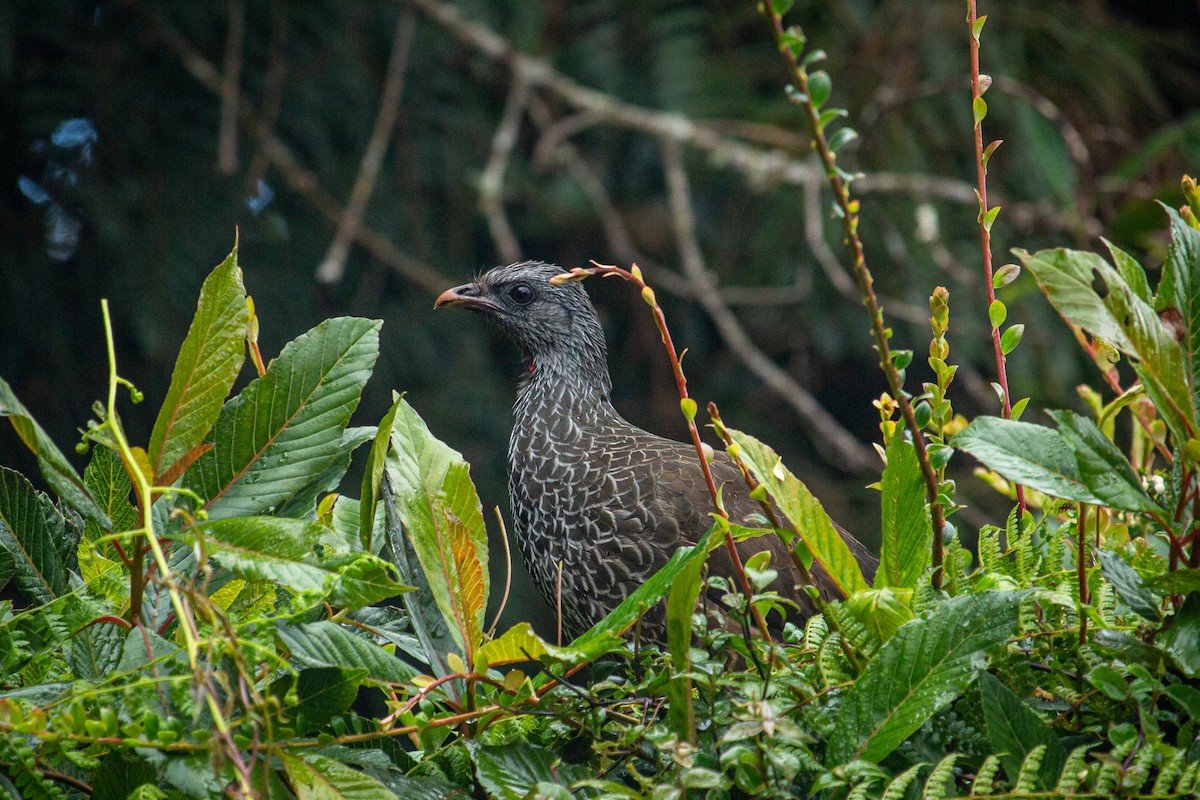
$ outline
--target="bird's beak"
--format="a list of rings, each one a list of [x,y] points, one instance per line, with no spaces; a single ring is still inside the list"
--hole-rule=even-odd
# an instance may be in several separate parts
[[[479,287],[473,283],[469,283],[446,290],[435,300],[435,309],[453,306],[459,306],[474,310],[491,310],[495,305],[486,297],[481,295]]]

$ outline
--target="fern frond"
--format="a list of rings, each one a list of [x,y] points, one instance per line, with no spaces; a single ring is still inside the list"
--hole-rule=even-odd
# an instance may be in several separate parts
[[[884,790],[880,800],[903,800],[907,795],[909,787],[916,779],[921,771],[928,766],[924,761],[912,766],[892,779]]]
[[[960,755],[959,753],[950,753],[939,762],[934,768],[926,781],[922,795],[922,800],[944,800],[952,795],[954,788],[955,764]]]
[[[1173,785],[1182,777],[1187,765],[1186,750],[1175,749],[1170,757],[1161,767],[1153,785],[1152,794],[1156,796],[1164,796],[1170,793]]]
[[[995,789],[996,778],[1001,767],[1000,756],[991,753],[984,761],[977,772],[969,793],[973,796],[984,796],[992,794]]]
[[[1072,750],[1065,762],[1055,787],[1055,794],[1068,795],[1074,793],[1083,783],[1088,775],[1088,769],[1086,763],[1086,756],[1093,745],[1083,745]]]
[[[832,633],[822,641],[817,654],[817,666],[824,688],[840,684],[851,680],[851,675],[841,649],[842,636],[838,633]]]
[[[1034,746],[1027,754],[1020,768],[1014,787],[1014,792],[1018,794],[1030,794],[1036,791],[1040,782],[1040,770],[1048,749],[1046,744]]]

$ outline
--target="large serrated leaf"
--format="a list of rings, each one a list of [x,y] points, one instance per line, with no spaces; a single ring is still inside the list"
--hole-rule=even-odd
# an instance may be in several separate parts
[[[211,437],[214,447],[199,458],[185,476],[185,484],[202,498],[211,519],[256,515],[280,505],[315,480],[337,456],[342,435],[377,358],[380,321],[345,317],[330,319],[286,345],[261,378],[254,381],[223,407]]]
[[[742,457],[760,484],[764,487],[792,524],[797,534],[812,555],[815,562],[819,563],[845,598],[869,588],[858,562],[817,498],[782,464],[782,460],[772,449],[748,434],[729,428],[729,433],[741,448]]]
[[[580,768],[560,763],[561,759],[551,750],[531,744],[519,742],[496,746],[481,745],[473,741],[468,743],[468,750],[475,765],[477,778],[489,797],[498,800],[524,800],[534,794],[534,788],[538,783],[567,785],[573,777],[582,777]]]
[[[878,762],[889,754],[930,717],[958,697],[985,668],[988,656],[1002,648],[1016,628],[1019,593],[986,592],[952,598],[936,606],[928,615],[904,625],[880,650],[847,693],[828,746],[827,764],[831,767],[857,760]]]
[[[16,397],[8,383],[0,378],[0,417],[7,417],[18,435],[36,458],[43,475],[60,499],[88,519],[108,530],[112,525],[102,510],[88,492],[83,480],[59,449]]]
[[[978,417],[952,439],[952,446],[971,454],[990,469],[1011,480],[1055,497],[1097,505],[1104,503],[1085,485],[1073,448],[1058,432],[1048,427],[994,417]]]
[[[1115,552],[1099,549],[1097,553],[1104,578],[1115,588],[1120,596],[1137,614],[1150,621],[1157,622],[1163,618],[1160,603],[1151,593],[1140,575]]]
[[[1118,509],[1151,513],[1164,513],[1163,509],[1148,496],[1130,462],[1091,420],[1069,411],[1052,411],[1048,412],[1059,426],[1059,433],[1074,450],[1082,481],[1103,504]]]
[[[205,552],[238,577],[246,580],[276,583],[298,593],[309,593],[317,597],[328,597],[331,603],[348,608],[358,608],[395,596],[411,589],[394,579],[395,567],[378,557],[362,552],[332,555],[315,553],[316,547],[327,533],[325,526],[303,520],[269,517],[242,517],[204,522],[183,532],[183,538],[190,543],[199,544]]]
[[[49,603],[67,590],[68,574],[53,538],[53,529],[46,517],[45,510],[37,492],[23,475],[0,466],[0,548],[8,553],[12,560],[17,588],[32,602],[39,604]]]
[[[97,446],[92,449],[92,456],[83,474],[84,481],[89,491],[111,522],[111,531],[102,529],[93,521],[89,520],[85,524],[84,535],[91,539],[112,532],[119,533],[131,530],[137,525],[137,513],[129,499],[131,482],[118,453],[107,447]]]
[[[1023,264],[1032,272],[1050,301],[1062,316],[1134,359],[1136,372],[1176,439],[1182,442],[1195,436],[1197,429],[1190,368],[1185,364],[1184,349],[1152,307],[1140,297],[1137,289],[1128,285],[1117,270],[1097,254],[1064,249],[1046,250],[1031,254],[1019,249],[1014,251]],[[1104,295],[1099,294],[1093,284],[1097,277],[1104,286]]]
[[[1035,747],[1044,746],[1046,750],[1039,771],[1042,787],[1052,787],[1066,760],[1066,750],[1051,729],[1015,694],[998,679],[985,672],[980,678],[979,687],[986,726],[993,753],[998,754],[1008,775],[1018,776],[1025,758]]]
[[[249,316],[236,249],[211,272],[202,285],[195,315],[175,362],[170,385],[152,430],[148,451],[154,474],[160,476],[203,441],[217,419],[222,406],[244,362],[246,328]]]
[[[879,569],[878,567],[876,587],[915,588],[922,579],[931,557],[932,530],[928,505],[925,501],[925,488],[914,446],[899,435],[894,435],[887,449],[887,462],[881,481],[882,535]]]
[[[298,800],[400,800],[385,786],[364,773],[330,758],[311,754],[304,758],[281,752],[280,758]]]
[[[1178,310],[1182,329],[1180,333],[1187,370],[1193,386],[1200,386],[1200,232],[1184,221],[1177,211],[1162,203],[1170,219],[1172,241],[1164,265],[1154,305],[1155,310],[1161,314],[1170,309]]]
[[[460,454],[433,436],[412,407],[402,399],[397,402],[392,430],[392,455],[387,458],[385,468],[394,483],[395,507],[435,599],[457,644],[462,650],[466,663],[473,663],[473,655],[481,643],[485,610],[489,593],[487,537],[479,499],[469,474],[469,467]]]
[[[278,625],[277,632],[283,644],[298,664],[307,667],[364,668],[371,679],[388,682],[407,682],[417,674],[417,670],[379,646],[333,622],[322,621],[313,623],[290,625]]]

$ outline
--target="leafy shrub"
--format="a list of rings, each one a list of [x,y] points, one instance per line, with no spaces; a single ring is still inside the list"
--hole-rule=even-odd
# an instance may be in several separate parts
[[[89,461],[81,476],[2,380],[0,411],[36,457],[51,497],[15,471],[0,467],[0,583],[13,585],[24,603],[0,603],[0,790],[12,797],[449,797],[548,798],[1093,796],[1192,797],[1200,776],[1200,565],[1197,387],[1200,371],[1200,195],[1185,179],[1186,207],[1170,215],[1172,243],[1156,290],[1133,257],[1109,245],[1109,257],[1066,249],[1016,254],[1097,364],[1115,400],[1086,389],[1089,415],[1052,410],[1055,428],[1019,421],[1023,404],[1006,404],[1006,416],[962,420],[952,409],[948,294],[931,294],[930,382],[915,396],[902,389],[912,351],[892,351],[878,314],[875,336],[893,390],[880,398],[882,550],[876,585],[868,587],[820,504],[767,445],[712,419],[751,481],[787,518],[754,530],[722,519],[596,627],[565,647],[544,641],[524,623],[499,633],[485,615],[491,593],[483,510],[462,457],[437,439],[401,396],[376,427],[348,425],[378,353],[379,321],[333,318],[295,339],[267,364],[257,350],[258,317],[244,290],[236,250],[209,275],[148,443],[130,443],[117,413],[120,394],[140,395],[119,373],[108,329],[109,389],[82,437]],[[704,556],[725,537],[784,535],[802,562],[818,561],[848,596],[775,641],[749,624],[774,606],[770,564],[754,558],[745,565],[751,593],[703,575]],[[955,487],[944,470],[957,449],[984,463],[987,479],[1019,501],[1004,524],[982,529],[976,561],[957,539]],[[776,28],[798,78],[792,95],[808,111],[819,139],[839,115],[826,108],[829,76],[813,72],[802,35]],[[647,607],[666,600],[669,642],[665,652],[640,640],[636,620]],[[338,491],[359,448],[367,464],[357,500]],[[1010,352],[1022,334],[992,304],[997,347]],[[853,136],[833,132],[821,147],[832,179],[842,180],[832,154]],[[258,377],[228,399],[248,352]],[[840,191],[848,238],[856,235],[855,205]],[[705,580],[730,610],[708,607]],[[696,405],[685,396],[680,407],[693,425]],[[997,289],[1020,270],[998,270]],[[984,231],[997,216],[981,206]],[[776,23],[789,4],[770,4]]]

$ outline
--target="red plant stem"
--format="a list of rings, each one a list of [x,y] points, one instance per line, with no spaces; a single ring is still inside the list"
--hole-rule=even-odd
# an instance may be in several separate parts
[[[864,304],[869,314],[872,334],[890,392],[899,407],[906,426],[911,434],[930,506],[933,535],[931,558],[933,570],[932,585],[941,589],[943,576],[945,512],[939,500],[939,480],[930,460],[923,431],[916,421],[912,403],[905,393],[890,350],[889,335],[878,298],[873,288],[873,277],[867,266],[862,242],[857,231],[859,222],[858,201],[850,198],[848,187],[836,168],[836,156],[829,146],[820,123],[820,115],[809,94],[808,75],[797,59],[790,46],[785,43],[782,19],[768,1],[760,5],[773,27],[778,50],[787,62],[800,94],[816,150],[824,165],[827,179],[839,210],[847,243],[853,257],[853,270]]]
[[[668,329],[664,314],[646,283],[637,273],[614,266],[599,264],[593,261],[593,268],[572,268],[571,274],[578,277],[598,274],[604,277],[618,276],[642,289],[643,297],[652,308],[656,325],[670,361],[681,401],[690,399],[682,366]],[[687,420],[689,431],[714,508],[719,515],[728,520],[728,515],[719,501],[718,491],[709,464],[708,458],[693,415]],[[755,594],[745,572],[743,563],[731,533],[726,529],[724,538],[738,581],[748,600]],[[751,603],[750,610],[756,625],[768,646],[773,643],[764,618],[760,610]]]
[[[1078,507],[1077,524],[1077,577],[1080,607],[1079,645],[1086,645],[1087,623],[1087,615],[1083,607],[1089,602],[1086,567],[1086,505],[1081,503]]]
[[[995,295],[989,225],[984,221],[988,210],[986,177],[987,173],[984,158],[982,119],[978,119],[974,125],[974,135],[978,191],[980,206],[979,222],[986,292],[989,309],[996,299]],[[980,43],[975,33],[977,14],[976,0],[968,0],[969,11],[967,20],[970,45],[972,109],[975,101],[981,97],[979,55]],[[1002,417],[1011,419],[1012,409],[1006,370],[1006,357],[1002,350],[1000,329],[992,326],[991,335],[997,370],[997,379],[1002,391]],[[1024,515],[1026,504],[1023,487],[1017,483],[1016,494],[1020,516]]]

